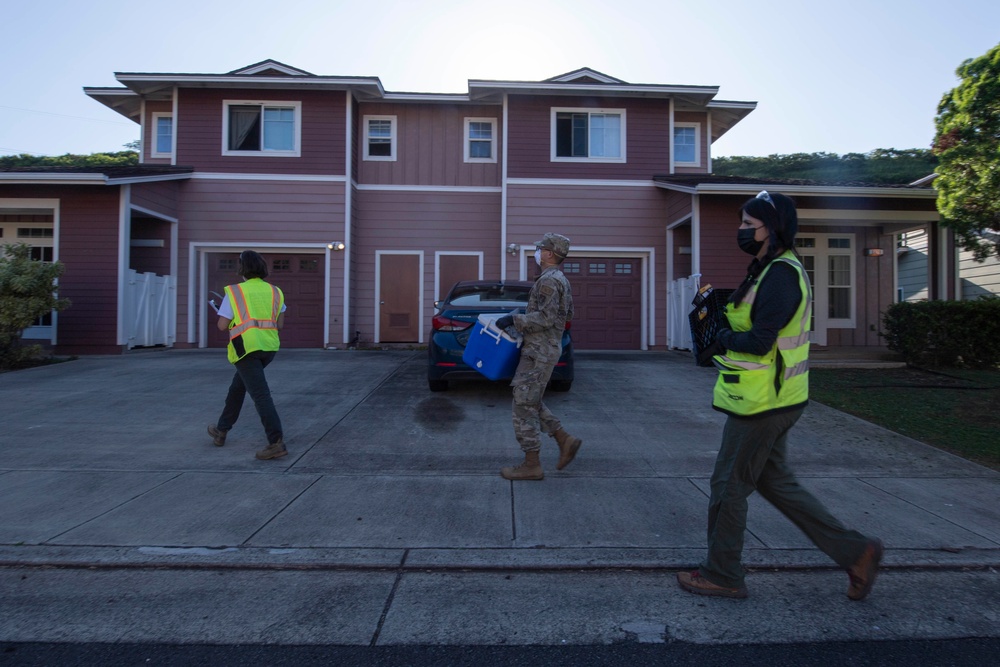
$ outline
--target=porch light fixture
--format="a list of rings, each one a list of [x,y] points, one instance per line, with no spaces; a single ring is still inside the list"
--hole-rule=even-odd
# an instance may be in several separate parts
[[[521,247],[519,244],[514,243],[510,243],[506,249],[508,254],[514,256],[520,251]]]
[[[331,242],[327,244],[328,249],[336,251],[341,251],[345,249],[345,244],[341,241],[337,241],[335,242]]]

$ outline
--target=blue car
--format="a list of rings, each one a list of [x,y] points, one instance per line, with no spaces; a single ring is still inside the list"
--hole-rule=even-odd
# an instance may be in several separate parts
[[[533,283],[529,281],[463,281],[455,284],[445,299],[434,303],[438,313],[433,317],[431,334],[428,347],[428,384],[431,391],[446,391],[450,380],[487,379],[462,361],[462,357],[471,332],[481,313],[506,314],[517,308],[524,309],[528,302],[529,293]],[[555,391],[569,391],[574,377],[573,353],[569,321],[562,336],[562,353],[550,379],[549,388]]]

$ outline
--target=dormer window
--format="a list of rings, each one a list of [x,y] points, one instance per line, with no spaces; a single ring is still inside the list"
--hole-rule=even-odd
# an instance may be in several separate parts
[[[224,105],[224,117],[223,130],[224,136],[223,155],[249,155],[291,157],[300,156],[301,114],[301,102],[270,102],[226,101]]]
[[[700,166],[700,123],[674,123],[674,164],[682,166]]]
[[[155,158],[169,158],[173,151],[173,121],[171,113],[161,113],[157,112],[152,114],[152,119],[153,139],[150,153],[150,157]]]
[[[572,161],[625,162],[625,109],[565,109],[553,108],[552,113],[552,124],[551,157],[552,161]]]

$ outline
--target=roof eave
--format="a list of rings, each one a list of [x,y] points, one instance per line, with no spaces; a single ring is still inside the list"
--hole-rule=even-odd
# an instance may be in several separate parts
[[[875,196],[885,198],[913,198],[936,199],[938,193],[933,188],[917,187],[842,186],[832,185],[782,185],[766,184],[763,188],[770,187],[784,194],[804,196]],[[762,188],[762,184],[751,181],[743,183],[705,183],[690,185],[655,181],[656,186],[665,189],[693,194],[743,195],[752,196],[758,193]]]
[[[244,75],[116,73],[115,78],[125,86],[139,95],[148,95],[176,87],[189,88],[228,88],[286,90],[292,89],[297,90],[307,89],[352,91],[362,97],[383,97],[385,92],[379,79],[371,77],[274,76]]]
[[[697,106],[705,106],[718,92],[718,86],[674,86],[619,84],[587,84],[505,81],[469,80],[469,97],[473,99],[500,96],[505,93],[558,96],[573,96],[588,95],[604,97],[632,97],[665,99],[672,98]]]

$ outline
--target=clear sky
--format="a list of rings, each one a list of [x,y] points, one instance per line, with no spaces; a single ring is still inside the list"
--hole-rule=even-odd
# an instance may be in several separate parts
[[[631,83],[719,86],[718,100],[757,101],[758,108],[713,146],[714,156],[828,151],[840,154],[883,148],[929,148],[936,108],[943,94],[959,83],[954,71],[964,59],[980,56],[1000,42],[1000,0],[761,0],[366,0],[275,0],[137,2],[133,0],[34,0],[5,2],[0,27],[0,155],[23,153],[46,155],[116,151],[139,136],[138,126],[83,94],[83,86],[118,86],[114,72],[222,73],[270,58],[321,75],[378,76],[388,92],[465,93],[468,79],[541,80],[586,66]]]

